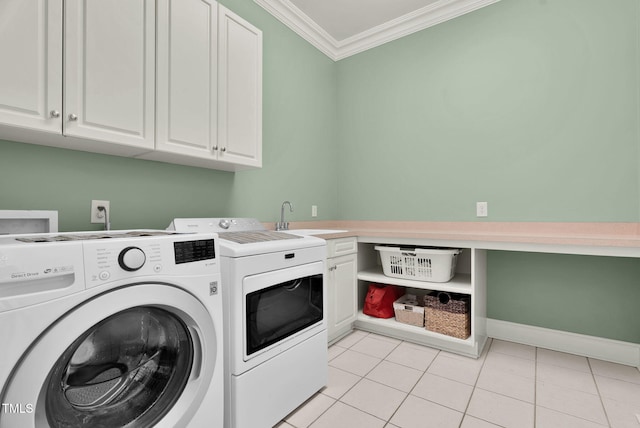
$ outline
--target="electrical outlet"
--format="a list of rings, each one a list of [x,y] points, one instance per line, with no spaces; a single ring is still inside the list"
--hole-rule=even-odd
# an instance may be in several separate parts
[[[110,216],[110,202],[102,200],[91,200],[91,223],[100,224],[104,224],[106,219],[105,212],[98,210],[98,206],[104,206]]]
[[[311,217],[317,217],[317,205],[312,205],[311,208]]]
[[[476,213],[477,217],[487,217],[488,215],[488,203],[486,202],[477,202],[476,205]]]

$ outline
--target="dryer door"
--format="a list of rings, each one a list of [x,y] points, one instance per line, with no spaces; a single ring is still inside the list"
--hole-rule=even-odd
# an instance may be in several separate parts
[[[42,336],[25,356],[13,374],[5,395],[6,402],[23,405],[26,412],[5,413],[0,420],[0,427],[118,427],[185,426],[200,404],[210,384],[217,357],[217,336],[211,317],[201,302],[189,294],[174,287],[155,284],[142,284],[112,291],[83,304],[58,321]]]

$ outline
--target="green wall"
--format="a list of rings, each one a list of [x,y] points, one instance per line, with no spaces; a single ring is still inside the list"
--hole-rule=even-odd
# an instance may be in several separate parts
[[[531,253],[491,251],[488,258],[488,313],[490,318],[589,335],[636,343],[640,343],[640,313],[637,306],[640,299],[639,283],[640,273],[640,264],[637,259]]]
[[[504,0],[472,13],[334,63],[249,0],[222,0],[223,4],[264,30],[263,169],[231,173],[0,141],[0,209],[57,209],[62,231],[100,229],[88,222],[90,199],[110,199],[113,228],[163,228],[176,216],[248,216],[276,222],[282,200],[293,201],[295,209],[290,220],[310,220],[310,205],[319,205],[319,220],[528,221],[640,222],[639,96],[640,14],[638,0]],[[640,322],[631,303],[640,301],[639,260],[490,251],[488,271],[488,315],[492,318],[640,343]],[[489,218],[475,218],[476,201],[489,202]]]
[[[490,221],[639,221],[638,164],[638,0],[503,0],[493,5],[338,62],[340,165],[339,211],[342,219],[369,219],[475,221],[475,202],[488,201]]]
[[[488,7],[338,62],[339,213],[341,219],[452,221],[639,222],[639,59],[640,3],[636,0],[503,0]],[[640,300],[640,260],[524,253],[490,252],[488,259],[488,317],[495,319],[640,343],[640,315],[635,307]],[[475,218],[475,202],[488,201],[489,218]]]

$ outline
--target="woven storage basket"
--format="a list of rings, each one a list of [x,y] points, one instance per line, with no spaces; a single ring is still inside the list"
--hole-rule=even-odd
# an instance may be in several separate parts
[[[443,334],[461,339],[465,339],[469,337],[471,333],[470,304],[470,298],[468,295],[440,292],[435,291],[428,294],[424,297],[425,309],[425,327],[427,330]]]
[[[405,295],[396,300],[393,305],[394,307],[395,317],[398,322],[420,327],[424,327],[424,308],[420,303],[416,295],[406,294]]]

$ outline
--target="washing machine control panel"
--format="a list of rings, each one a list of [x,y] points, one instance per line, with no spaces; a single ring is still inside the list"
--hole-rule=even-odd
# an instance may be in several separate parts
[[[217,243],[217,239],[200,239],[200,234],[196,240],[192,234],[187,240],[186,236],[153,238],[141,238],[123,241],[117,240],[84,241],[85,280],[87,289],[108,282],[145,276],[197,274],[217,274],[219,270]]]

